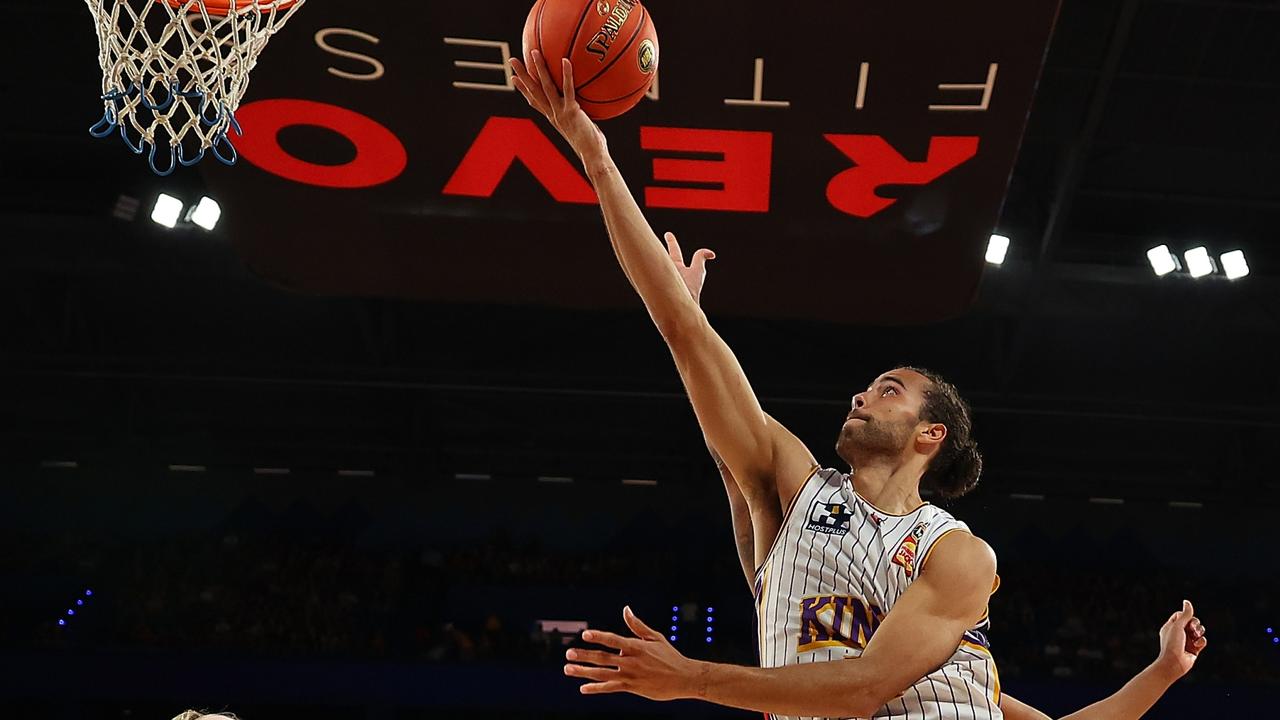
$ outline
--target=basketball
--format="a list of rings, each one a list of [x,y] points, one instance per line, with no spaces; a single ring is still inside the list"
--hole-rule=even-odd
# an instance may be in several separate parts
[[[537,0],[529,14],[523,30],[524,57],[536,48],[543,55],[556,86],[563,91],[562,65],[560,60],[567,57],[573,65],[576,98],[587,115],[594,119],[606,119],[618,116],[635,106],[650,87],[658,67],[658,40],[653,20],[645,7],[637,0]]]

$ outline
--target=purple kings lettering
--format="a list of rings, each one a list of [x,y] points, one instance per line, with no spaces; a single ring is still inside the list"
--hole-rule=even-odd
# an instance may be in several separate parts
[[[847,647],[857,649],[864,648],[883,618],[883,614],[878,607],[864,603],[861,599],[850,596],[824,595],[800,599],[801,627],[796,649],[797,653],[828,647]]]

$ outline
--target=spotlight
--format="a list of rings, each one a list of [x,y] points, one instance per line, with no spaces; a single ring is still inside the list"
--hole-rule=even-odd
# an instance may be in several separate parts
[[[1163,276],[1181,268],[1176,256],[1170,250],[1167,245],[1161,245],[1147,251],[1147,256],[1155,274],[1158,276]]]
[[[1215,263],[1205,247],[1201,246],[1187,251],[1184,254],[1189,274],[1194,278],[1198,278],[1206,276],[1214,272],[1215,268]]]
[[[996,265],[1000,265],[1004,262],[1010,242],[1009,238],[1005,236],[993,234],[990,238],[985,258],[988,263]]]
[[[188,220],[206,230],[211,231],[214,229],[221,215],[221,209],[218,203],[211,198],[204,196],[194,208],[188,214]]]
[[[1249,274],[1249,269],[1243,251],[1239,250],[1235,250],[1221,255],[1220,260],[1224,273],[1228,279],[1233,280],[1243,277]]]
[[[183,208],[183,201],[162,192],[157,199],[150,218],[158,224],[171,229],[175,228]]]

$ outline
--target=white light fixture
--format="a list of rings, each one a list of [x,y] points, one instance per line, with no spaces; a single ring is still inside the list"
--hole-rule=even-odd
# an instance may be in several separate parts
[[[1010,242],[1009,238],[1005,236],[993,234],[990,238],[985,258],[987,262],[996,265],[1000,265],[1004,262]]]
[[[1147,251],[1147,256],[1155,274],[1158,276],[1163,276],[1181,268],[1177,258],[1170,250],[1167,245],[1161,245]]]
[[[161,193],[157,199],[150,218],[158,224],[173,229],[176,225],[183,209],[183,204],[181,200],[167,194]]]
[[[189,213],[188,218],[191,222],[210,232],[214,229],[221,215],[221,209],[218,203],[211,198],[204,196],[194,208]]]
[[[1233,280],[1243,277],[1249,274],[1249,268],[1242,250],[1237,250],[1225,253],[1220,256],[1221,265],[1225,274],[1228,279]]]
[[[1184,253],[1184,257],[1187,263],[1187,268],[1190,275],[1194,278],[1198,278],[1206,276],[1214,272],[1215,268],[1215,263],[1205,247],[1201,246],[1189,250]]]

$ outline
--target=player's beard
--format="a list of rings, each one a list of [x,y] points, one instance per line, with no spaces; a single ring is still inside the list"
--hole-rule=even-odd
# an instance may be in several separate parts
[[[907,423],[886,423],[870,417],[862,421],[848,421],[842,428],[835,447],[839,456],[854,468],[866,463],[870,458],[878,456],[898,457],[910,440],[914,425]]]

